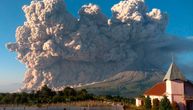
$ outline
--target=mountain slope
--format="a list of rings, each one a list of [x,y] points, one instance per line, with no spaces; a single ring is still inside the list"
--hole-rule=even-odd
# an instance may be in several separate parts
[[[90,92],[99,95],[120,95],[126,97],[132,97],[143,94],[144,90],[148,89],[150,87],[156,83],[162,80],[163,76],[162,72],[150,72],[132,71],[127,71],[119,73],[114,76],[107,79],[101,82],[98,82],[90,84],[85,85],[79,88],[84,88],[88,90]]]

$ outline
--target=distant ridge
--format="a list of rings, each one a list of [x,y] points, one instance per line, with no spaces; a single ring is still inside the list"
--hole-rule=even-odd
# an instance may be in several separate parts
[[[164,75],[163,72],[151,72],[133,71],[126,71],[116,74],[116,75],[109,78],[103,81],[99,82],[98,82],[80,87],[80,88],[84,88],[88,90],[90,92],[99,95],[118,95],[126,97],[132,97],[137,96],[144,92],[144,90],[150,87],[154,84],[162,80]]]

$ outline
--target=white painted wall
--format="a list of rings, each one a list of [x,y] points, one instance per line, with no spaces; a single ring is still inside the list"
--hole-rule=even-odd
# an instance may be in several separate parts
[[[153,99],[157,99],[156,98],[160,101],[163,97],[164,96],[157,96],[151,95],[150,97],[153,103]]]
[[[136,98],[136,106],[138,107],[142,105],[142,99],[140,98]]]
[[[166,94],[167,98],[171,101],[169,102],[172,102],[172,81],[168,80],[166,82]]]

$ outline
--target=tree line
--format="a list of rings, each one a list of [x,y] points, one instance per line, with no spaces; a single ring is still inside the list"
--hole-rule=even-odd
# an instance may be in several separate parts
[[[37,91],[33,91],[29,93],[24,92],[18,93],[0,93],[0,105],[5,104],[25,105],[31,105],[42,104],[57,103],[61,103],[77,101],[98,100],[96,101],[109,101],[127,103],[135,103],[134,99],[125,98],[118,96],[109,96],[111,95],[103,96],[98,96],[88,93],[88,91],[86,89],[76,90],[72,88],[68,87],[65,88],[61,91],[54,91],[45,85],[41,89]]]

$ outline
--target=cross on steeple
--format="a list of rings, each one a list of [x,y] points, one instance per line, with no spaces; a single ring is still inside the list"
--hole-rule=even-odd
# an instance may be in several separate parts
[[[171,53],[171,57],[172,63],[175,63],[175,58],[174,53]]]

